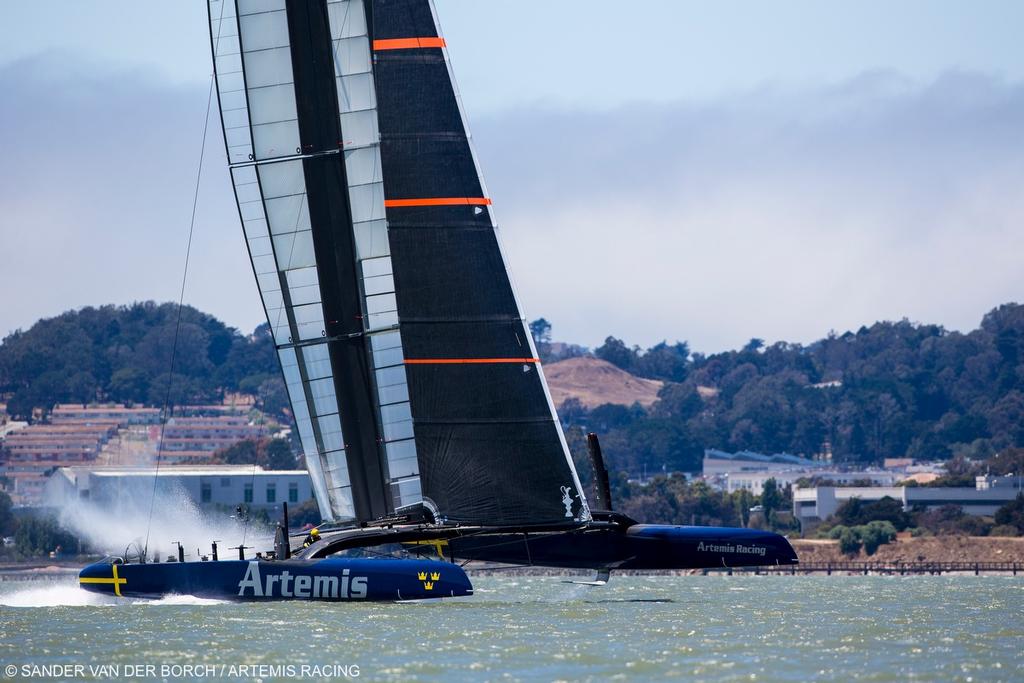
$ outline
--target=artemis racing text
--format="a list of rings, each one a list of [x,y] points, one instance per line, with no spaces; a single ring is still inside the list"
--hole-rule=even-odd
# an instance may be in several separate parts
[[[699,542],[697,548],[699,552],[729,553],[746,554],[753,554],[763,556],[766,554],[766,547],[762,546],[746,546],[738,543],[734,544],[716,544]]]
[[[341,576],[292,575],[288,570],[283,570],[278,574],[268,574],[262,577],[258,561],[249,561],[244,578],[238,583],[239,589],[238,596],[267,597],[289,597],[313,599],[363,599],[367,597],[367,576],[349,576],[349,569],[344,569]],[[247,589],[252,591],[251,595],[246,593]]]

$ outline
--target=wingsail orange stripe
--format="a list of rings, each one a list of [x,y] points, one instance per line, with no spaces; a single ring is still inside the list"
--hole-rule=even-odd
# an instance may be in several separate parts
[[[444,39],[439,37],[419,37],[417,38],[409,38],[377,40],[373,40],[373,51],[380,51],[402,49],[435,48],[441,48],[446,47],[446,43]]]
[[[426,198],[404,199],[385,199],[385,208],[415,207],[424,206],[478,205],[491,205],[491,199],[483,197],[471,198],[460,197],[456,198]]]
[[[449,359],[406,359],[404,364],[500,364],[539,363],[539,358],[455,358]]]

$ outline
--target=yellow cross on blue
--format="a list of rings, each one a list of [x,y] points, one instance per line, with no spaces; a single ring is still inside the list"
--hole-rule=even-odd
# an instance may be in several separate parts
[[[115,596],[122,596],[120,586],[127,583],[126,579],[118,576],[118,564],[112,564],[112,578],[96,577],[80,577],[80,583],[105,584],[113,584]]]

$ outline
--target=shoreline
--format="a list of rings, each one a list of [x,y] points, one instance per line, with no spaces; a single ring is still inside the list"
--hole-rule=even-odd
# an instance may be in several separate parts
[[[841,554],[835,540],[791,539],[801,563],[794,566],[664,570],[616,570],[615,574],[621,576],[677,576],[727,574],[839,576],[848,575],[925,575],[929,574],[982,575],[1024,575],[1024,538],[948,536],[937,537],[899,538],[892,543],[880,546],[874,555],[868,556],[861,551],[853,556]],[[17,562],[0,562],[0,582],[33,580],[59,580],[74,575],[94,558],[60,559],[41,558]],[[543,576],[592,579],[594,571],[556,568],[497,565],[470,562],[465,567],[467,574],[481,577],[501,575],[518,576]]]

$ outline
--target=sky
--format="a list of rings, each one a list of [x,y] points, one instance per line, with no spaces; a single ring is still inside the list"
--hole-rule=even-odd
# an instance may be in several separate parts
[[[696,351],[711,352],[742,346],[751,337],[804,343],[881,319],[908,319],[969,331],[997,304],[1024,299],[1024,50],[1019,48],[1024,2],[801,2],[771,3],[574,0],[437,0],[437,8],[510,266],[527,316],[548,318],[556,338],[595,347],[609,334],[641,346],[686,339]],[[0,336],[71,308],[148,299],[178,300],[211,68],[203,2],[59,1],[0,4],[0,331]],[[211,116],[185,300],[247,332],[263,317],[233,202],[217,119]]]

